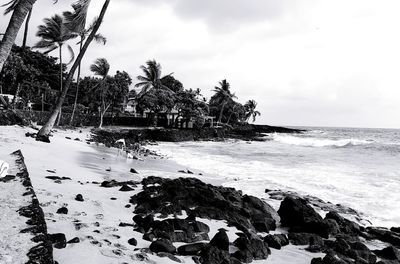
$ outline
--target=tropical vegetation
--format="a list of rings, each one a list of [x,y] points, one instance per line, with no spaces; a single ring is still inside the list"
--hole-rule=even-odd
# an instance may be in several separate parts
[[[26,42],[28,28],[34,0],[13,0],[6,7],[6,12],[13,13],[7,30],[0,44],[0,93],[14,95],[12,102],[7,102],[0,96],[3,103],[13,108],[25,108],[29,105],[33,105],[33,109],[28,110],[52,111],[50,117],[39,132],[39,136],[48,136],[62,110],[69,114],[69,125],[75,125],[74,118],[76,114],[82,115],[97,116],[100,129],[104,124],[104,117],[125,115],[123,106],[133,100],[136,113],[149,119],[156,127],[160,118],[171,117],[169,125],[178,127],[192,123],[193,127],[202,128],[212,118],[220,125],[232,126],[256,120],[260,113],[256,110],[257,104],[253,99],[243,104],[239,103],[231,85],[225,78],[214,87],[212,97],[208,101],[199,88],[187,88],[176,78],[174,73],[163,74],[161,64],[153,59],[140,66],[141,74],[135,77],[136,83],[132,86],[133,81],[128,72],[121,70],[110,76],[110,63],[104,58],[98,58],[89,68],[94,76],[81,77],[82,69],[82,61],[93,40],[106,45],[106,38],[98,33],[111,0],[104,0],[102,9],[98,17],[94,18],[93,23],[87,25],[90,0],[79,0],[72,5],[72,9],[45,19],[38,29],[36,34],[40,39],[33,48],[27,47]],[[24,38],[21,47],[14,44],[15,36],[25,19]],[[71,51],[71,58],[68,63],[64,63],[63,52],[64,45]],[[70,41],[78,37],[78,56],[74,56]],[[49,55],[58,48],[58,58]]]

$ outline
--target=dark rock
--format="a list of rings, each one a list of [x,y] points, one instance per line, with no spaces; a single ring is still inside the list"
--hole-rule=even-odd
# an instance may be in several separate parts
[[[390,246],[380,250],[375,250],[374,253],[380,257],[389,260],[400,260],[400,251],[396,248],[392,246]]]
[[[111,197],[110,200],[117,200],[117,198],[113,197]]]
[[[138,172],[133,168],[131,168],[130,171],[131,173],[138,174]]]
[[[81,240],[77,237],[76,237],[72,239],[67,242],[67,244],[79,243],[80,241]]]
[[[134,189],[125,184],[118,190],[124,192],[133,191]]]
[[[134,225],[129,223],[120,222],[119,226],[122,227],[134,227]]]
[[[222,250],[216,247],[209,244],[202,250],[200,254],[201,258],[201,263],[204,264],[229,264],[230,262],[230,256],[228,251]]]
[[[16,177],[12,175],[7,175],[4,177],[0,178],[0,182],[4,182],[5,183],[15,179]]]
[[[76,201],[83,202],[84,200],[82,194],[77,194],[75,198]]]
[[[65,248],[67,243],[66,240],[65,234],[61,233],[54,233],[56,234],[51,234],[49,235],[54,247],[58,249],[60,249]]]
[[[310,243],[310,238],[319,239],[314,237],[318,237],[317,235],[308,233],[289,233],[288,236],[290,242],[294,245],[309,245]]]
[[[242,193],[231,188],[219,187],[206,184],[197,179],[191,178],[167,179],[156,177],[147,177],[142,182],[144,187],[142,192],[132,197],[130,201],[132,204],[136,204],[135,213],[139,214],[160,213],[161,215],[180,214],[184,210],[193,217],[197,217],[221,220],[226,220],[228,224],[234,226],[240,230],[244,231],[248,229],[261,232],[275,229],[277,213],[269,206],[258,198],[249,196],[243,196]]]
[[[278,213],[281,218],[281,222],[282,226],[286,227],[290,227],[290,231],[295,232],[299,232],[312,233],[317,234],[325,238],[329,238],[329,229],[328,225],[324,222],[322,218],[304,199],[300,198],[295,198],[288,196],[282,201]]]
[[[265,242],[259,237],[255,234],[248,233],[250,234],[240,234],[238,239],[234,240],[234,244],[239,250],[239,252],[235,252],[233,256],[239,260],[247,263],[252,261],[253,259],[258,260],[263,259],[267,259],[268,255],[270,254],[270,250]]]
[[[202,250],[206,247],[206,244],[204,243],[195,243],[191,244],[187,244],[179,247],[178,250],[178,254],[185,256],[190,255],[199,255]]]
[[[229,249],[229,239],[225,230],[223,229],[219,229],[218,233],[214,236],[210,242],[211,245],[217,247],[218,249],[228,251]]]
[[[68,214],[68,208],[64,207],[62,207],[58,209],[56,213],[59,214]]]
[[[125,208],[130,208],[131,206],[131,204],[127,204],[126,203]]]
[[[324,249],[324,242],[322,238],[318,236],[312,236],[311,238],[310,236],[309,247],[306,248],[307,251],[315,253],[320,252],[322,252]]]
[[[277,249],[282,249],[280,248],[289,244],[289,240],[287,236],[284,234],[276,234],[274,235],[267,235],[264,239],[264,240],[268,245],[269,247]]]
[[[339,232],[347,234],[357,235],[360,234],[360,226],[357,224],[341,216],[338,213],[330,211],[332,212],[327,213],[325,217],[326,222],[329,224],[330,232],[334,234],[335,233],[334,229],[338,229],[337,228],[333,226],[335,225],[334,222],[336,222],[340,229],[336,232],[338,233]]]
[[[393,227],[389,229],[391,230],[390,231],[400,234],[400,227]]]
[[[157,253],[161,252],[170,253],[174,253],[176,252],[176,248],[172,245],[171,241],[170,241],[166,239],[159,239],[153,242],[152,242],[149,248],[152,252]]]
[[[132,238],[128,240],[128,243],[133,246],[137,246],[137,240],[134,238]]]

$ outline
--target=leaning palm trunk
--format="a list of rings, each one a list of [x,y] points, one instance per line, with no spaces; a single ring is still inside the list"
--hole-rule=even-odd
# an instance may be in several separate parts
[[[60,68],[60,76],[59,74],[60,82],[60,93],[62,93],[63,89],[63,68],[62,51],[62,45],[59,45],[59,52]],[[62,115],[62,107],[59,112],[57,122],[57,126],[59,126]]]
[[[32,13],[32,9],[30,9],[26,19],[25,26],[23,41],[22,47],[25,48],[26,46],[28,33],[29,29],[29,25]]]
[[[79,91],[80,80],[81,70],[81,64],[80,62],[78,68],[77,81],[77,85],[75,97],[73,108],[70,121],[70,126],[74,125],[73,124],[74,117],[76,109],[78,99]],[[82,38],[81,37],[80,48],[80,52],[82,49],[82,47],[84,39]]]
[[[67,94],[69,88],[73,80],[73,76],[80,63],[86,52],[89,46],[97,32],[102,22],[108,7],[110,0],[105,0],[99,18],[96,23],[93,30],[90,34],[82,48],[69,73],[63,90],[57,102],[57,104],[50,117],[46,124],[42,127],[38,133],[39,138],[42,137],[47,137],[50,133],[53,127],[57,117],[60,111]]]
[[[3,66],[9,55],[11,51],[13,45],[20,29],[27,15],[31,9],[36,0],[21,0],[16,6],[14,10],[6,31],[0,44],[0,73],[2,70]]]
[[[219,117],[218,122],[219,123],[223,122],[222,121],[223,113],[226,103],[226,101],[224,101],[222,105],[222,106]]]

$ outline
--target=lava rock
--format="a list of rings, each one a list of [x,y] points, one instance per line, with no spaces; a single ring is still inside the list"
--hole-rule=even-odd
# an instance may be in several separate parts
[[[81,195],[83,194],[77,194],[75,198],[76,201],[83,202],[84,200],[83,196]]]
[[[64,207],[62,207],[58,209],[56,213],[59,214],[68,214],[68,208]]]
[[[290,242],[294,245],[309,245],[310,243],[310,238],[319,239],[314,237],[318,237],[317,235],[308,233],[289,233],[288,236]]]
[[[229,249],[229,239],[225,230],[223,229],[219,229],[218,233],[214,236],[210,242],[211,245],[217,247],[218,249],[228,251]]]
[[[132,238],[128,240],[128,243],[133,246],[137,246],[137,240],[134,238]]]
[[[133,168],[131,168],[130,171],[131,173],[138,174],[138,172]]]
[[[228,251],[222,250],[221,250],[217,247],[213,246],[209,243],[200,253],[201,259],[201,263],[204,264],[212,264],[221,263],[226,264],[230,263],[230,258],[231,258]]]
[[[125,184],[119,189],[119,191],[123,192],[127,192],[135,190],[134,189]]]
[[[389,260],[400,260],[400,251],[396,248],[392,246],[390,246],[380,250],[375,250],[374,253],[380,257]]]
[[[199,255],[202,250],[206,247],[206,243],[201,243],[201,242],[199,243],[187,244],[179,247],[177,251],[179,252],[177,253],[184,256],[193,255]]]
[[[81,240],[77,237],[76,237],[72,239],[67,242],[67,244],[72,244],[81,242],[79,241]]]
[[[273,235],[267,235],[264,239],[264,240],[268,245],[270,247],[276,249],[280,249],[284,246],[288,245],[289,244],[289,240],[287,236],[284,234],[277,234]]]
[[[161,252],[170,253],[175,253],[176,251],[175,245],[174,247],[171,242],[172,241],[170,241],[166,239],[159,239],[153,242],[152,242],[149,248],[152,252],[157,253]]]
[[[60,249],[65,248],[67,243],[66,240],[65,234],[61,233],[56,233],[54,234],[50,234],[49,236],[52,243],[55,248]]]
[[[281,218],[281,222],[282,226],[286,227],[290,227],[290,232],[299,232],[312,233],[317,234],[325,238],[329,238],[329,228],[322,218],[304,199],[287,196],[282,202],[278,211],[278,213]]]

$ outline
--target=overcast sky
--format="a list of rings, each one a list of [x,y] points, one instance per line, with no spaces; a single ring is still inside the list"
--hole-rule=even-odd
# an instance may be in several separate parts
[[[280,125],[346,126],[355,127],[400,127],[400,1],[396,0],[221,0],[112,0],[103,25],[99,31],[108,38],[107,46],[93,44],[84,60],[85,73],[89,74],[88,67],[97,57],[105,57],[112,65],[111,71],[124,70],[134,77],[140,74],[139,66],[149,59],[155,59],[161,63],[164,75],[174,72],[174,76],[182,82],[186,88],[200,88],[207,97],[211,95],[213,87],[222,79],[227,79],[241,102],[251,99],[255,99],[262,114],[257,123]],[[50,0],[38,0],[34,8],[29,43],[33,44],[38,40],[34,37],[37,26],[44,18],[68,9],[73,0],[61,0],[54,6]],[[90,17],[99,12],[103,1],[93,0]],[[4,32],[8,18],[0,17],[0,31]],[[21,44],[21,35],[16,43]]]

